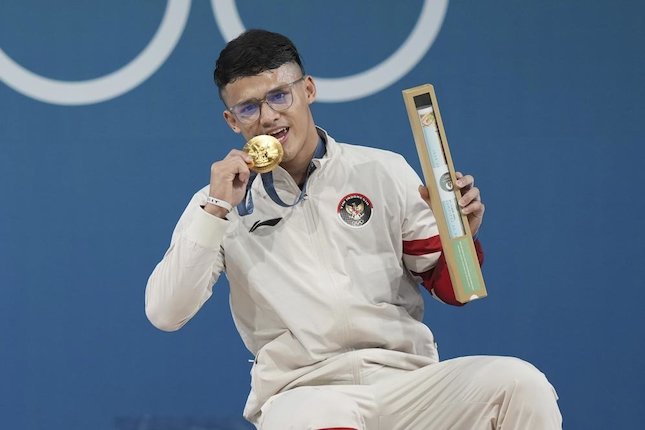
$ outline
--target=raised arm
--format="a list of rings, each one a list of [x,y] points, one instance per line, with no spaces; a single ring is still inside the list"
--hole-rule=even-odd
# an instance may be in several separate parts
[[[208,195],[207,190],[202,190],[195,195],[182,215],[173,233],[170,245],[163,258],[157,265],[148,280],[145,295],[145,309],[147,317],[154,326],[165,331],[174,331],[182,327],[201,307],[212,294],[212,288],[224,266],[224,256],[220,246],[229,222],[208,213],[202,208]]]
[[[238,150],[232,150],[225,159],[212,163],[210,185],[194,195],[179,221],[172,236],[170,247],[149,278],[145,295],[145,308],[146,314],[151,323],[161,330],[174,331],[182,327],[201,307],[212,294],[212,288],[224,267],[224,252],[221,246],[223,238],[230,223],[225,219],[229,211],[223,206],[236,206],[243,198],[250,173],[248,167],[250,156]],[[216,205],[206,200],[210,197],[215,199]]]

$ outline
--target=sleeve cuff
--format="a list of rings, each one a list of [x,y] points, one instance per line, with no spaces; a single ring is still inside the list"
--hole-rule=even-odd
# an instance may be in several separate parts
[[[210,214],[205,211],[200,207],[197,211],[192,221],[187,227],[185,231],[185,237],[191,241],[199,245],[209,249],[218,250],[230,222]]]

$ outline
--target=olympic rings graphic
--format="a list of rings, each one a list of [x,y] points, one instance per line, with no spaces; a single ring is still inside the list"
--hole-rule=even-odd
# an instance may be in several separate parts
[[[191,0],[168,0],[162,21],[151,41],[131,62],[114,72],[95,79],[80,81],[67,81],[50,79],[33,73],[15,62],[0,48],[0,79],[16,91],[41,102],[62,105],[88,105],[102,102],[118,97],[142,84],[162,66],[175,48],[185,28],[191,7]],[[449,0],[425,0],[419,17],[410,34],[400,47],[384,61],[369,69],[353,75],[336,78],[315,77],[318,89],[317,100],[323,102],[344,102],[363,98],[383,90],[407,74],[424,56],[434,41],[441,27]],[[226,42],[230,41],[245,30],[235,0],[210,0],[217,26]]]

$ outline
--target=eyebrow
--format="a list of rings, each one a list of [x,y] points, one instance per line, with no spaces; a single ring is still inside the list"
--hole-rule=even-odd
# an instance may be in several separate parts
[[[263,98],[266,98],[267,95],[290,85],[292,83],[284,83],[270,90],[265,93]],[[260,98],[250,98],[237,103],[231,106],[236,106],[238,105],[245,104],[253,102],[257,102],[261,100]]]

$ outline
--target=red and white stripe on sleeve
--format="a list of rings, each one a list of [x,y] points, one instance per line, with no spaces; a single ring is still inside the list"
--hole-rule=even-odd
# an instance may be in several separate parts
[[[403,259],[405,264],[413,275],[418,276],[422,284],[431,294],[435,298],[445,303],[457,306],[463,305],[456,300],[445,257],[441,251],[442,250],[439,235],[428,238],[416,240],[403,241]],[[483,252],[479,240],[474,240],[475,247],[480,265],[483,263]]]

